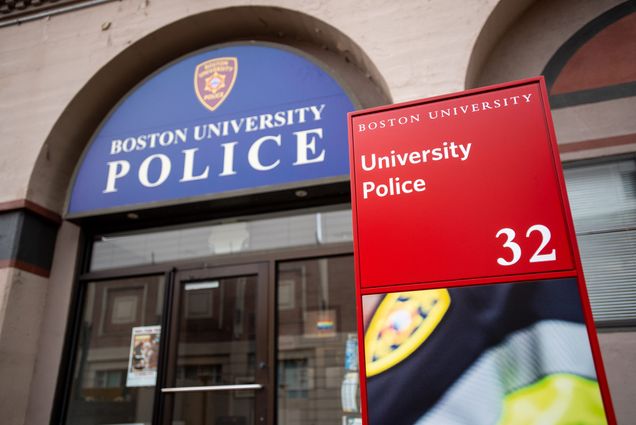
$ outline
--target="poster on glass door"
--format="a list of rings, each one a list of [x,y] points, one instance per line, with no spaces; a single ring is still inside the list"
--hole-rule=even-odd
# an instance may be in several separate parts
[[[157,325],[155,326],[144,326],[132,328],[131,343],[129,357],[126,387],[135,387],[154,386],[156,382],[160,340],[161,326]]]

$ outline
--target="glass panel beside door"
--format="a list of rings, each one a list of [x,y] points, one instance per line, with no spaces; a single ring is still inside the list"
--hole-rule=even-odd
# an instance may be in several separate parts
[[[266,422],[266,390],[268,385],[267,316],[267,267],[262,265],[250,265],[206,270],[185,271],[177,273],[174,295],[175,308],[172,317],[170,357],[168,361],[168,386],[162,389],[166,402],[165,423],[177,425],[251,425]]]
[[[161,275],[99,281],[86,283],[83,307],[83,318],[78,329],[78,340],[66,418],[66,425],[79,425],[150,424],[152,419],[158,363],[165,276]]]
[[[277,270],[277,291],[278,295],[277,322],[278,334],[277,369],[277,425],[361,425],[358,370],[358,351],[355,296],[354,267],[351,256],[338,256],[279,262]]]

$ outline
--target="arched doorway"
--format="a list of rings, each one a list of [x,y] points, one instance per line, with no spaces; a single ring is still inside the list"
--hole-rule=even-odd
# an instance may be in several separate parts
[[[173,421],[187,423],[295,423],[313,419],[321,423],[340,423],[345,415],[356,416],[355,406],[342,407],[340,396],[348,369],[337,360],[354,349],[353,292],[353,273],[348,221],[348,184],[341,169],[334,175],[315,175],[305,182],[265,181],[256,192],[237,186],[215,198],[185,196],[162,205],[133,203],[69,213],[63,228],[71,244],[78,244],[77,224],[87,243],[79,243],[79,283],[66,289],[72,306],[66,351],[61,363],[69,366],[61,371],[53,421],[65,423],[116,423]],[[108,109],[95,98],[97,94],[111,108],[133,84],[151,73],[145,63],[121,80],[113,82],[106,71],[100,72],[71,103],[51,134],[31,183],[34,196],[47,198],[46,203],[59,211],[63,206],[59,189],[70,184],[75,162],[80,162],[81,149],[98,125]],[[323,44],[350,43],[347,53],[330,51],[313,39],[298,41],[298,27],[293,40],[278,40],[273,50],[290,51],[314,64],[356,96],[350,107],[371,106],[389,101],[364,62],[364,55],[338,31],[297,12],[250,8],[286,28],[292,16],[325,31]],[[292,112],[287,119],[320,121],[323,103],[308,104],[301,114],[296,107],[210,119],[205,129],[212,134],[225,132],[219,126],[255,126],[254,133],[275,128],[276,112]],[[335,141],[318,132],[298,137],[303,128],[293,128],[296,149],[290,164],[321,162],[322,142],[346,144],[346,136]],[[247,164],[263,172],[287,157],[276,157],[285,142],[263,132],[257,148],[246,147]],[[171,40],[169,48],[173,56],[197,49],[205,36],[195,42],[182,21],[139,42],[146,45],[186,31],[188,49]],[[216,34],[212,49],[220,49],[229,38],[249,47],[271,42],[271,27],[266,36],[246,24],[246,34]],[[163,172],[153,168],[164,158],[155,156],[141,185],[156,188]],[[179,245],[173,238],[186,242],[181,253],[144,252],[139,243],[154,247]],[[245,8],[209,12],[209,20],[244,18]],[[123,193],[126,183],[113,180],[94,194]],[[108,167],[108,161],[102,163],[107,181],[123,172],[124,162]],[[107,66],[111,73],[132,59],[127,51]],[[229,138],[221,152],[225,160],[240,150]],[[190,165],[193,181],[205,173],[206,164]],[[128,146],[124,137],[120,150],[140,151],[138,144]],[[215,174],[232,174],[236,169],[222,165]],[[163,51],[154,62],[156,70],[168,58]],[[120,154],[110,137],[108,155]],[[258,41],[245,41],[251,30]],[[65,150],[65,159],[50,154]],[[247,110],[265,106],[246,103]],[[335,158],[345,164],[342,151]],[[58,137],[71,130],[72,138]],[[187,125],[192,136],[197,126]],[[85,192],[76,199],[91,199]],[[355,392],[348,399],[355,405]],[[138,168],[129,175],[140,176]],[[82,158],[90,157],[90,147]]]

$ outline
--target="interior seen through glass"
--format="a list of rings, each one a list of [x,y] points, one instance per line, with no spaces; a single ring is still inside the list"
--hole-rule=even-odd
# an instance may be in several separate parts
[[[66,424],[79,425],[150,423],[152,419],[159,350],[164,287],[163,275],[94,282],[87,283],[83,318],[80,326]]]
[[[360,416],[358,375],[357,338],[354,274],[352,256],[341,256],[279,263],[277,276],[278,306],[278,349],[277,424],[282,425],[299,425],[312,424],[317,425],[354,424]]]
[[[250,384],[255,382],[256,344],[256,308],[257,280],[255,276],[241,276],[229,278],[182,283],[180,292],[181,306],[179,315],[176,372],[176,387],[202,387]],[[253,391],[195,391],[174,394],[173,424],[201,425],[216,424],[227,424],[246,425],[255,423],[254,399],[255,395]]]
[[[352,241],[351,209],[341,206],[337,210],[307,211],[291,215],[236,219],[232,222],[198,224],[185,227],[153,229],[147,231],[124,234],[104,235],[94,242],[90,264],[91,271],[103,270],[131,266],[152,264],[194,258],[302,246],[318,246],[326,244]]]

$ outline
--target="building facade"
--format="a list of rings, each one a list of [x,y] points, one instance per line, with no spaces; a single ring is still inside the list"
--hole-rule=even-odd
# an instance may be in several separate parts
[[[359,419],[355,362],[356,334],[351,222],[346,171],[325,161],[346,159],[345,112],[349,110],[405,101],[539,75],[545,77],[586,277],[618,423],[629,423],[634,416],[636,325],[636,65],[633,56],[636,34],[636,1],[525,0],[368,2],[220,1],[121,0],[117,1],[0,2],[0,77],[2,137],[0,214],[0,412],[6,424],[128,424],[132,423],[219,424],[354,424]],[[135,192],[118,204],[99,204],[102,195],[124,192],[132,175],[148,189],[162,186],[166,166],[161,155],[139,158],[138,168],[116,161],[90,162],[92,151],[104,133],[111,156],[122,150],[141,151],[140,138],[118,144],[108,134],[109,125],[180,127],[170,120],[198,128],[197,114],[209,114],[207,131],[219,139],[215,155],[226,160],[210,170],[218,176],[240,174],[241,160],[257,178],[230,186],[216,182],[200,192],[142,199]],[[186,90],[162,93],[171,84],[152,85],[189,60],[199,63],[238,56],[238,74],[252,76],[247,89],[231,73],[201,74],[200,104],[189,73],[188,91],[195,116],[176,101]],[[209,172],[194,150],[182,155],[181,181],[196,180]],[[102,172],[104,186],[93,193],[74,189]],[[343,100],[335,118],[325,116],[335,98]],[[276,112],[286,119],[290,131],[274,128]],[[201,386],[218,387],[218,391],[182,390]],[[239,133],[251,137],[243,152]]]

